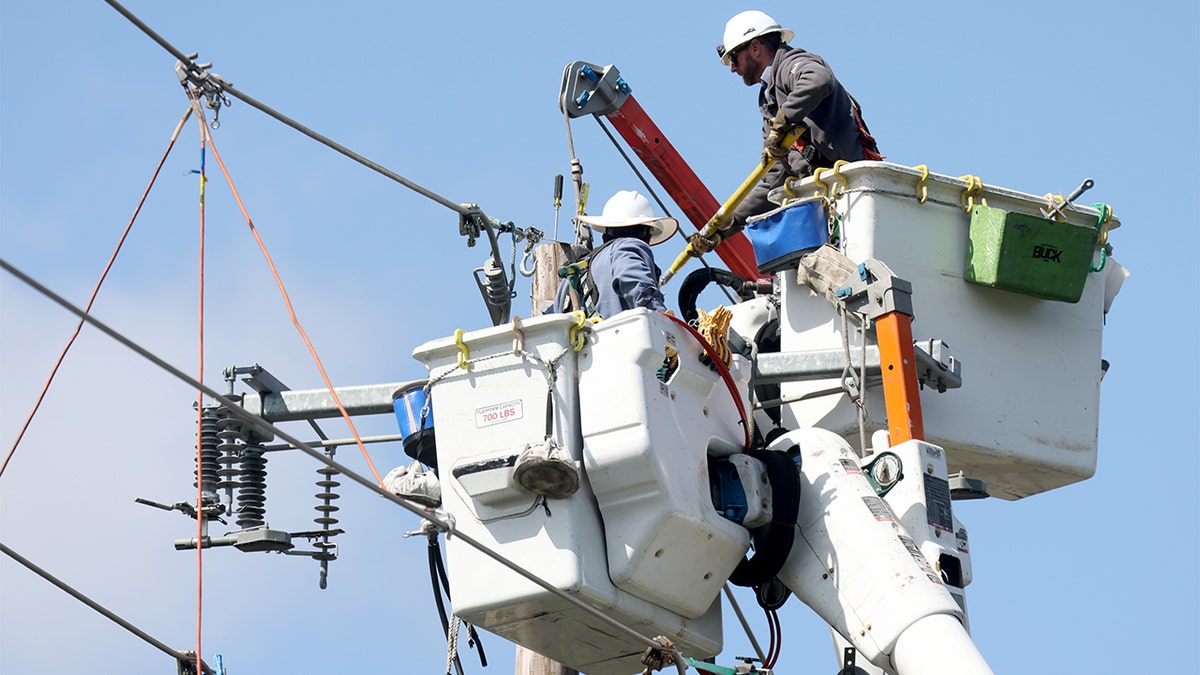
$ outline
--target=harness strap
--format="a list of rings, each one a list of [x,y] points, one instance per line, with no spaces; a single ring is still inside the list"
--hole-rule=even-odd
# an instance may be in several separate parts
[[[852,112],[859,129],[860,141],[863,147],[864,153],[864,158],[867,160],[880,161],[886,157],[879,152],[876,139],[871,134],[862,115],[861,107],[855,98],[848,91],[847,94],[852,102]]]
[[[582,311],[588,319],[596,314],[596,308],[599,298],[599,291],[591,280],[590,267],[595,256],[601,251],[617,239],[613,239],[590,251],[583,259],[570,263],[559,268],[558,277],[568,279],[568,300],[571,306],[563,309],[568,312],[575,311]]]

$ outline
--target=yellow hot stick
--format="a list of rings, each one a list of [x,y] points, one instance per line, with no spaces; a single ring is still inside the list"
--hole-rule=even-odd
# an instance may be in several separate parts
[[[767,172],[778,160],[769,156],[766,163],[760,162],[743,182],[710,219],[700,231],[700,236],[708,240],[716,232],[723,229],[732,215],[733,210],[748,196],[758,182],[760,182]],[[660,280],[659,285],[664,286],[691,258],[700,256],[689,242]],[[806,127],[799,127],[785,135],[780,144],[780,148],[787,148],[794,144],[805,131]]]

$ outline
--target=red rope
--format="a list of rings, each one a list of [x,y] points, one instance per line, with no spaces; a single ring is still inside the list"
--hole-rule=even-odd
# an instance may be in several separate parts
[[[137,204],[115,248],[95,285],[84,310],[89,312],[107,275],[112,267],[163,165],[192,111],[190,106],[177,125],[163,154],[155,168],[148,184]],[[73,345],[85,322],[81,318],[74,331],[58,357],[32,409],[23,424],[11,448],[0,467],[0,476],[2,476],[23,438],[28,428],[39,409],[66,355]]]
[[[349,428],[377,483],[383,488],[383,482],[349,414],[343,405],[308,335],[300,324],[287,291],[267,250],[245,207],[235,186],[218,152],[212,134],[206,129],[209,146],[253,235],[267,263],[281,293],[294,326],[304,341],[333,399]]]

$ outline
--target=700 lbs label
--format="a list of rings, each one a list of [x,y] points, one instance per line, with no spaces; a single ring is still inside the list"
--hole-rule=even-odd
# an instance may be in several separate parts
[[[482,428],[523,418],[523,407],[521,399],[475,409],[476,428]]]

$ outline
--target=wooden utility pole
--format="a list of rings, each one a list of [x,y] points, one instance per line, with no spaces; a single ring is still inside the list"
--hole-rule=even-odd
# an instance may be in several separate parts
[[[544,310],[554,299],[561,280],[558,276],[558,269],[567,262],[569,251],[569,246],[562,243],[555,242],[539,246],[534,251],[535,272],[532,278],[531,300],[532,304],[531,312],[534,316],[543,314]]]
[[[518,645],[516,650],[515,675],[579,675],[577,671]]]
[[[550,244],[539,246],[534,250],[535,272],[532,278],[532,315],[541,315],[543,308],[548,306],[553,300],[560,282],[557,271],[567,260],[567,244]],[[514,675],[579,675],[577,671],[528,649],[517,645]]]

